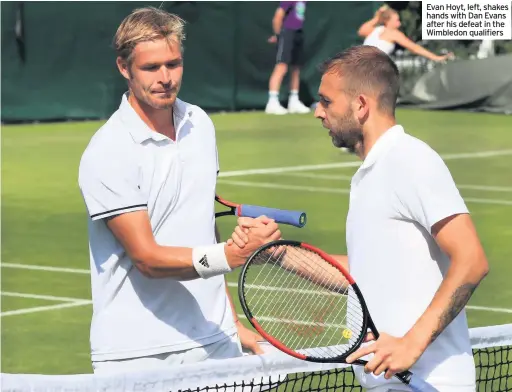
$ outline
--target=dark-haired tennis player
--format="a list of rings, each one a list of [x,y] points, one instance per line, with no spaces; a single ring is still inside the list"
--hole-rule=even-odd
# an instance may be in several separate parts
[[[475,368],[464,307],[479,284],[489,271],[488,263],[467,208],[446,165],[438,154],[425,143],[405,132],[395,119],[395,109],[399,85],[398,70],[390,58],[379,49],[369,46],[356,46],[337,54],[322,65],[322,77],[319,89],[320,100],[314,114],[329,131],[333,143],[337,148],[344,147],[358,155],[364,161],[351,180],[350,203],[346,226],[346,238],[350,273],[358,283],[377,328],[383,332],[378,340],[365,345],[349,357],[350,361],[363,357],[370,360],[366,367],[356,366],[355,372],[362,385],[372,391],[409,390],[392,374],[409,369],[442,392],[469,392],[475,390]],[[241,246],[248,235],[239,226],[232,239]],[[251,227],[256,222],[240,220],[241,226]]]

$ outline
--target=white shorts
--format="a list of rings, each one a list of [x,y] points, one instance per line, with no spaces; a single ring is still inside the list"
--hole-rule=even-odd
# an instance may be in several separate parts
[[[93,370],[95,374],[109,374],[123,372],[160,369],[164,366],[170,366],[212,360],[227,359],[242,356],[242,347],[237,333],[217,342],[204,346],[187,350],[159,354],[143,357],[116,360],[102,361],[97,361],[92,363]]]

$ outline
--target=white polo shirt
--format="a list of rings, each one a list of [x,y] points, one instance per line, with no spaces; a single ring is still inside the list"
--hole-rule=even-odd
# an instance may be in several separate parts
[[[93,361],[130,358],[188,349],[212,343],[236,332],[232,311],[228,300],[223,276],[185,281],[168,278],[151,279],[142,275],[108,228],[103,218],[113,215],[147,208],[156,242],[160,245],[186,247],[215,244],[214,198],[218,168],[218,158],[214,125],[205,112],[198,107],[177,99],[173,109],[176,129],[176,142],[152,130],[143,122],[130,105],[125,94],[119,108],[92,138],[81,159],[79,173],[79,183],[89,215],[88,222],[93,310],[90,340]]]
[[[396,125],[384,133],[378,140],[352,179],[346,236],[350,271],[362,292],[377,329],[395,336],[403,336],[414,324],[430,304],[448,269],[450,261],[431,235],[432,225],[453,214],[468,213],[467,208],[456,186],[448,169],[439,155],[425,143],[405,133],[401,126]],[[428,348],[411,370],[438,388],[454,387],[469,391],[475,389],[475,369],[464,309]],[[383,384],[394,389],[409,390],[395,378],[386,382],[382,375],[377,377],[363,373],[363,367],[357,366],[355,370],[359,380],[369,389]]]

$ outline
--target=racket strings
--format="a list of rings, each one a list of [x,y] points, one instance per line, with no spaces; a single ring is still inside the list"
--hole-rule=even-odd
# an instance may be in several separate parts
[[[271,300],[276,297],[270,297],[271,304],[267,304],[269,314],[276,314],[277,308],[288,301],[292,299],[293,295],[299,293],[304,296],[314,294],[315,291],[305,289],[307,282],[299,282],[299,285],[293,285],[292,289],[290,282],[294,277],[287,273],[284,281],[279,284],[276,282],[279,278],[279,273],[274,273],[276,269],[281,269],[281,264],[284,253],[281,253],[277,259],[274,252],[268,256],[262,263],[271,268],[261,269],[259,274],[256,279],[260,281],[266,282],[264,286],[258,284],[257,289],[260,291],[280,291],[280,297],[278,301]],[[293,314],[287,314],[286,309],[280,309],[280,320],[295,326],[295,331],[300,332],[299,327],[304,324],[308,324],[307,322],[303,323],[299,321],[296,322],[291,318]],[[259,300],[252,305],[257,307],[262,305],[262,301],[266,301],[267,297],[260,292],[253,293],[253,296]],[[280,326],[275,324],[270,324],[270,333],[274,333],[274,327]],[[278,319],[267,317],[265,321],[277,321]],[[260,258],[263,259],[266,255],[262,253]],[[265,269],[266,275],[261,275]],[[296,317],[300,321],[300,314]],[[261,260],[256,264],[262,264]],[[287,288],[283,290],[280,286]],[[301,302],[300,297],[298,302]]]
[[[267,290],[265,291],[281,290],[281,296],[280,301],[273,301],[275,306],[268,308],[268,313],[272,314],[275,313],[275,307],[284,302],[286,303],[289,299],[288,297],[292,296],[297,293],[302,293],[307,294],[309,291],[302,288],[307,285],[307,282],[303,282],[300,286],[295,285],[292,289],[289,281],[294,278],[290,274],[286,275],[285,280],[280,282],[280,286],[288,288],[285,290],[277,286],[276,282],[280,277],[279,273],[274,273],[276,268],[281,269],[281,265],[284,252],[279,253],[278,258],[275,253],[279,250],[275,248],[274,252],[268,254],[268,257],[264,258],[268,252],[263,252],[258,255],[258,260],[254,263],[257,265],[264,265],[271,268],[261,268],[259,273],[255,280],[261,282],[266,282],[264,286],[258,285],[258,290]],[[252,304],[253,308],[257,308],[262,305],[261,302],[267,300],[267,297],[261,293],[257,292],[252,294],[258,300]],[[282,310],[281,315],[281,320],[283,321],[292,323],[292,320],[288,320],[286,315]],[[309,290],[312,295],[316,291]],[[269,332],[274,332],[272,327]],[[295,324],[300,324],[300,322],[296,322]],[[265,271],[266,275],[262,276]]]
[[[288,281],[290,279],[294,279],[292,273],[287,275],[288,280],[281,281],[281,285],[282,284],[287,287],[287,289],[277,288],[271,286],[275,283],[272,281],[268,281],[268,286],[258,286],[259,289],[266,290],[280,290],[284,292],[288,292],[293,295],[295,293],[313,294],[317,295],[319,294],[318,290],[308,290],[301,287],[308,287],[309,282],[305,280],[298,280],[303,286],[295,286],[290,292]],[[268,275],[272,274],[276,280],[279,276],[272,273],[272,269],[267,269],[267,277],[261,277],[261,274],[255,279],[267,281]],[[311,275],[314,275],[314,271],[307,264],[303,264],[303,269],[308,269]],[[327,287],[325,278],[324,280],[318,282]],[[333,294],[332,290],[331,292],[328,292],[329,296]],[[301,263],[303,263],[303,260],[297,260]],[[278,259],[278,264],[282,261]],[[274,256],[273,254],[269,257],[271,258]],[[248,287],[255,287],[253,285]],[[263,272],[263,269],[260,271]],[[326,278],[328,278],[327,274]],[[264,262],[267,263],[267,261]]]
[[[304,298],[308,294],[312,295],[318,294],[318,290],[308,290],[302,287],[306,287],[309,283],[305,280],[300,280],[301,286],[295,286],[291,290],[286,290],[289,294],[290,297],[297,293],[304,294],[300,297],[296,298],[297,301],[302,303]],[[293,278],[293,274],[288,274],[286,280],[282,283],[284,287],[289,287],[288,281]],[[272,286],[274,282],[271,280],[265,288],[261,286],[258,288],[265,290],[271,290],[274,288]],[[268,258],[265,262],[269,261],[273,258],[275,258],[275,252],[270,254]],[[282,257],[285,254],[281,252],[280,257],[281,259],[277,259],[278,266],[282,261]],[[267,277],[272,273],[272,269],[268,269]],[[301,319],[301,314],[295,315],[297,320]],[[300,321],[295,324],[313,324],[310,322],[301,323]],[[319,283],[326,285],[325,280]],[[286,315],[282,315],[283,319],[286,319]],[[311,269],[306,264],[306,268]],[[272,308],[268,310],[271,312],[273,310]],[[258,298],[263,298],[263,296],[259,296]],[[262,277],[260,276],[257,278],[261,279]],[[286,301],[287,298],[282,298]],[[257,306],[258,302],[254,305]],[[274,273],[274,279],[276,276]],[[316,323],[317,325],[320,323]],[[277,305],[277,303],[274,304]]]
[[[311,326],[308,328],[291,328],[289,333],[285,336],[284,340],[288,340],[287,338],[292,332],[296,332],[295,339],[289,341],[289,345],[295,346],[298,342],[297,341],[300,337],[309,332],[309,338],[313,335],[320,335],[320,333],[324,327],[330,328],[331,327],[340,328],[344,326],[340,325],[330,325],[324,320],[328,313],[329,308],[334,305],[331,297],[331,301],[324,304],[322,308],[318,309],[313,316],[313,320],[308,322],[300,322],[304,319],[303,314],[307,311],[307,307],[304,307],[302,313],[296,315],[295,320],[300,320],[295,324]],[[333,285],[327,283],[329,277],[324,277],[324,279],[316,279],[316,283],[328,288],[332,288]],[[297,298],[295,302],[304,303],[304,295]],[[318,345],[316,341],[311,341],[312,346]],[[302,280],[303,285],[310,284],[306,281]],[[331,291],[330,293],[332,298],[333,291]],[[314,293],[314,291],[310,290],[309,291]],[[315,353],[319,356],[321,354]]]
[[[325,328],[343,328],[343,325],[330,323],[325,319],[330,315],[330,310],[335,308],[335,301],[337,296],[344,294],[338,292],[332,283],[328,283],[331,277],[327,272],[327,268],[321,263],[316,262],[314,265],[323,269],[321,273],[322,277],[318,277],[318,273],[313,266],[305,262],[307,254],[303,254],[304,250],[296,247],[297,255],[290,251],[290,258],[293,258],[292,264],[300,264],[303,270],[308,271],[320,286],[327,289],[322,292],[311,290],[308,291],[318,296],[318,293],[327,294],[320,299],[325,303],[313,312],[311,320],[307,324],[312,335],[317,335],[317,338],[321,336],[320,332]],[[296,315],[296,319],[301,320],[307,318],[308,308],[304,306],[302,312]],[[290,343],[294,346],[300,344],[301,334],[295,334],[294,338],[290,338]],[[302,296],[295,300],[300,304],[308,301]],[[306,279],[302,279],[301,282],[304,286],[312,284]],[[317,342],[313,340],[310,345],[315,346]],[[292,331],[291,330],[285,338],[288,338]],[[334,317],[336,321],[340,317]],[[294,308],[290,308],[291,313]]]
[[[304,252],[300,257],[309,257],[314,256],[316,261],[315,265],[322,269],[321,274],[326,275],[321,279],[316,281],[317,284],[326,288],[327,292],[331,295],[331,300],[322,306],[315,316],[325,317],[326,310],[331,308],[336,309],[334,301],[335,296],[340,295],[353,295],[352,288],[346,289],[348,282],[344,276],[335,268],[330,265],[322,258],[314,253],[297,247],[298,252]],[[325,334],[328,339],[323,338],[323,342],[328,348],[317,348],[309,350],[309,354],[319,357],[338,356],[344,353],[330,347],[337,343],[337,333]],[[343,301],[337,312],[333,311],[331,314],[333,320],[343,320],[343,314],[348,313],[358,320],[358,324],[362,325],[363,321],[362,312],[357,313],[353,310],[347,309],[347,301]],[[348,325],[340,324],[326,324],[321,320],[317,320],[316,324],[329,328],[335,328],[338,330],[345,330]],[[298,335],[291,344],[298,344]],[[318,342],[312,341],[311,346],[317,346]],[[301,258],[300,262],[305,262]],[[343,279],[340,285],[340,279]],[[302,319],[299,315],[298,319]],[[327,276],[326,272],[330,273]]]
[[[306,249],[289,245],[266,250],[256,255],[245,277],[244,295],[253,315],[266,332],[290,348],[317,357],[330,357],[342,355],[358,340],[364,323],[363,312],[358,299],[343,274],[319,255]]]
[[[271,273],[273,272],[271,260],[275,260],[275,264],[280,264],[280,255],[275,259],[275,249],[273,253],[267,254],[267,252],[262,252],[256,255],[256,259],[253,263],[253,265],[263,266],[268,268],[259,268],[258,275],[251,280],[256,284],[246,284],[246,298],[249,298],[249,294],[251,294],[251,298],[255,298],[257,300],[251,304],[255,309],[261,306],[261,301],[266,301],[267,299],[265,295],[262,291],[280,291],[278,286],[275,285],[275,281],[271,280],[277,276]],[[264,281],[265,285],[257,284]],[[268,276],[272,274],[272,276]]]

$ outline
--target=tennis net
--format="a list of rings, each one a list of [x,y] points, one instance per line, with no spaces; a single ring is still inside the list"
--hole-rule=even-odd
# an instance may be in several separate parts
[[[192,391],[209,392],[311,391],[318,392],[322,391],[343,392],[363,390],[356,380],[350,366],[339,364],[323,364],[311,363],[295,359],[274,349],[261,356],[249,355],[239,358],[178,366],[174,368],[103,376],[89,374],[69,375],[2,374],[2,391],[9,392],[48,391],[57,392],[127,391],[148,392]],[[476,367],[477,392],[498,391],[512,391],[512,324],[475,328],[470,330]]]

